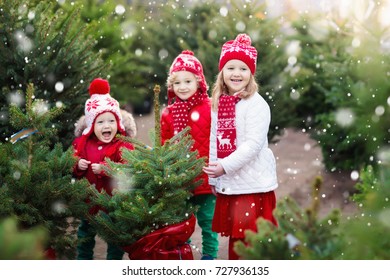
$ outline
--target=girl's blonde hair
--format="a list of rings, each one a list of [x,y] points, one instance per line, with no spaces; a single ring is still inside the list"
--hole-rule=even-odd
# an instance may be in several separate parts
[[[213,111],[217,111],[218,107],[218,103],[220,96],[224,93],[228,94],[228,90],[224,82],[223,71],[220,71],[218,75],[217,76],[216,81],[212,89],[212,109]],[[251,74],[249,82],[245,90],[240,93],[240,98],[244,99],[248,98],[254,94],[258,91],[258,85],[253,74],[252,76]]]
[[[168,74],[167,82],[166,83],[167,89],[174,91],[173,90],[173,84],[177,76],[177,72],[172,72],[174,73]],[[188,71],[190,73],[194,75],[196,79],[198,88],[199,88],[200,84],[200,83],[202,80],[202,78],[200,76]]]

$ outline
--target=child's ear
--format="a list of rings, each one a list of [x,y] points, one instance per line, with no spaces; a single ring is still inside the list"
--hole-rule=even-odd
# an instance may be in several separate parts
[[[85,121],[85,117],[83,114],[77,121],[75,124],[75,127],[74,134],[77,138],[78,137],[82,135],[82,133],[87,126]]]

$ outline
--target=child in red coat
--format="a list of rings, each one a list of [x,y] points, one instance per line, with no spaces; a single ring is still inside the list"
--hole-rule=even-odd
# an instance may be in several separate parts
[[[85,108],[85,117],[75,125],[85,125],[81,135],[74,140],[73,145],[78,160],[74,169],[74,177],[79,178],[86,177],[91,184],[100,192],[104,191],[111,195],[114,188],[114,180],[105,173],[103,167],[106,163],[104,159],[108,158],[115,162],[122,162],[121,152],[124,148],[132,150],[135,149],[131,144],[120,140],[115,136],[118,134],[127,135],[118,101],[110,96],[110,87],[108,81],[99,78],[92,81],[89,88],[90,98],[86,101]],[[77,259],[93,259],[93,252],[95,245],[95,240],[96,232],[92,225],[86,220],[82,220],[78,230],[78,236],[79,242],[77,248]],[[107,259],[122,259],[124,252],[118,247],[108,243],[107,254]],[[90,208],[90,214],[96,214],[100,209],[95,206]],[[75,132],[80,131],[78,127]]]
[[[192,150],[197,150],[200,157],[204,157],[208,160],[209,152],[209,147],[211,115],[211,103],[207,93],[208,87],[203,72],[203,68],[198,59],[194,56],[193,52],[187,50],[177,56],[170,67],[169,74],[167,81],[168,93],[168,106],[163,110],[161,118],[161,133],[162,143],[171,138],[187,126],[191,127],[190,133],[194,141]],[[218,234],[212,231],[211,227],[216,198],[212,191],[208,181],[208,177],[204,172],[196,179],[202,179],[203,183],[194,190],[194,196],[191,198],[194,204],[200,206],[196,214],[198,223],[202,230],[202,250],[203,254],[202,259],[213,259],[217,257],[218,249]],[[174,103],[170,104],[174,98]]]

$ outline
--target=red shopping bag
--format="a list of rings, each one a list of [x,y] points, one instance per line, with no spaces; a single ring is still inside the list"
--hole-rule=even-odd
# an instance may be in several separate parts
[[[189,219],[177,224],[171,225],[154,231],[140,239],[131,245],[122,247],[123,250],[129,254],[129,258],[133,260],[193,260],[193,256],[191,248],[187,242],[195,230],[196,219],[193,214]]]

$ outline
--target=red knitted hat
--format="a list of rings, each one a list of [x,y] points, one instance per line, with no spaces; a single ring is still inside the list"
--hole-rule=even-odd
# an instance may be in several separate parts
[[[85,104],[85,117],[86,127],[82,134],[88,136],[92,133],[94,121],[95,121],[96,117],[105,112],[112,112],[115,116],[118,122],[118,132],[124,134],[125,129],[123,123],[119,105],[118,101],[110,96],[110,86],[107,80],[97,78],[92,81],[89,87],[90,100],[89,98]]]
[[[175,58],[169,70],[169,75],[175,72],[183,71],[187,71],[192,73],[196,75],[199,79],[199,88],[202,93],[207,93],[208,87],[203,71],[203,67],[199,60],[195,57],[193,52],[189,50],[185,50]],[[168,84],[168,99],[169,101],[176,96],[175,95],[172,86]]]
[[[230,60],[236,59],[244,62],[250,69],[252,74],[254,75],[256,70],[257,51],[255,47],[251,46],[251,38],[246,34],[240,34],[235,38],[237,39],[226,42],[222,47],[219,64],[219,71],[221,71],[225,64]]]

